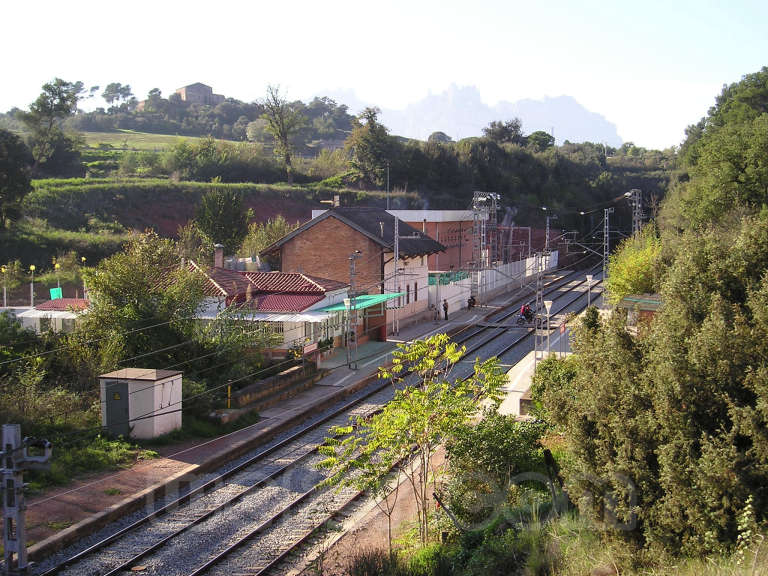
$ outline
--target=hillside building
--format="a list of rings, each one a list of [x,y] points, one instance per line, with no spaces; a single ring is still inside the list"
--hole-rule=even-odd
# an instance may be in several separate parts
[[[182,101],[192,104],[198,104],[215,106],[225,101],[225,97],[220,94],[214,94],[211,87],[199,82],[179,88],[174,92],[179,95]]]

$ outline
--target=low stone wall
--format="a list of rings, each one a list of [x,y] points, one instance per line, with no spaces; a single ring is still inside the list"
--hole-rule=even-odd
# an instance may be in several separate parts
[[[307,363],[303,366],[296,366],[260,381],[254,383],[243,388],[232,394],[232,406],[243,407],[262,400],[272,395],[276,392],[313,376],[317,371],[315,363]]]

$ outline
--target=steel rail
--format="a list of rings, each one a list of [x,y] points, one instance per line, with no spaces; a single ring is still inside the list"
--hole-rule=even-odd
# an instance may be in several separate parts
[[[256,464],[273,453],[287,446],[331,420],[350,410],[389,385],[387,382],[373,384],[371,389],[367,390],[364,395],[350,401],[319,420],[303,427],[286,438],[275,444],[261,451],[250,458],[227,471],[204,483],[149,514],[51,568],[37,576],[51,576],[72,565],[153,520],[188,504],[194,496],[207,493],[217,487],[229,478]]]
[[[261,535],[289,512],[295,509],[311,496],[319,491],[324,482],[320,482],[295,499],[285,507],[225,548],[186,576],[199,576],[221,562],[256,537]],[[302,545],[326,523],[340,513],[363,494],[364,490],[358,490],[333,511],[324,516],[322,520],[314,523],[312,527],[302,533],[299,539],[289,546],[281,550],[276,556],[250,574],[257,576],[264,574],[281,562],[285,557]],[[498,333],[478,344],[465,352],[463,358],[480,349],[506,332],[506,329],[495,329]],[[505,351],[518,345],[531,334],[529,328],[525,334],[517,338]],[[566,289],[561,298],[573,291],[576,287],[581,286],[582,281]],[[566,280],[558,288],[552,289],[549,293],[555,292],[574,280]],[[516,312],[504,313],[503,318],[509,317]],[[581,296],[569,301],[567,306]],[[473,338],[476,333],[467,337]],[[373,413],[381,410],[377,409]]]
[[[178,497],[176,499],[42,573],[40,576],[51,576],[89,556],[153,520],[178,509],[190,503],[192,498],[209,492],[223,484],[227,479],[251,467],[275,452],[285,447],[356,406],[388,386],[388,382],[376,382],[363,395],[348,402],[319,420],[303,427],[284,439],[225,472]],[[312,450],[232,497],[222,504],[197,517],[193,521],[149,547],[104,575],[109,576],[128,569],[139,560],[159,549],[170,540],[203,521],[264,485],[267,481],[308,457],[316,451],[316,446]],[[572,274],[562,276],[548,284],[550,288],[548,294],[558,290],[571,281]],[[455,336],[459,336],[459,342],[465,342],[486,330],[493,330],[493,327],[480,326],[478,331],[462,334],[460,330]],[[475,352],[500,336],[505,330],[497,330],[498,333],[467,350],[463,357]],[[516,312],[503,312],[509,307],[527,298],[523,297],[515,300],[503,308],[500,317],[491,319],[490,315],[486,321],[499,321],[512,315]]]

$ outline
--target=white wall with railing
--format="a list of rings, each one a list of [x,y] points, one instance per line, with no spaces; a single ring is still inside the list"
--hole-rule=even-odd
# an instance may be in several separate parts
[[[485,302],[503,292],[519,288],[533,277],[536,271],[535,264],[536,260],[533,256],[526,259],[502,265],[494,269],[485,270],[478,272],[478,304]],[[442,300],[447,299],[449,307],[449,312],[467,307],[467,301],[471,293],[472,277],[444,284],[429,285],[429,306],[436,306],[442,316]],[[542,270],[552,270],[557,267],[558,259],[558,251],[553,251],[549,256],[545,256],[542,265]]]

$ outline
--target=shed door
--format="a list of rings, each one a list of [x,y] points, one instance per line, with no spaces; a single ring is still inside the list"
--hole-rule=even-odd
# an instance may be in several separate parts
[[[106,399],[107,431],[114,436],[121,435],[127,438],[130,432],[129,417],[129,402],[128,383],[119,381],[107,381],[105,385]]]

